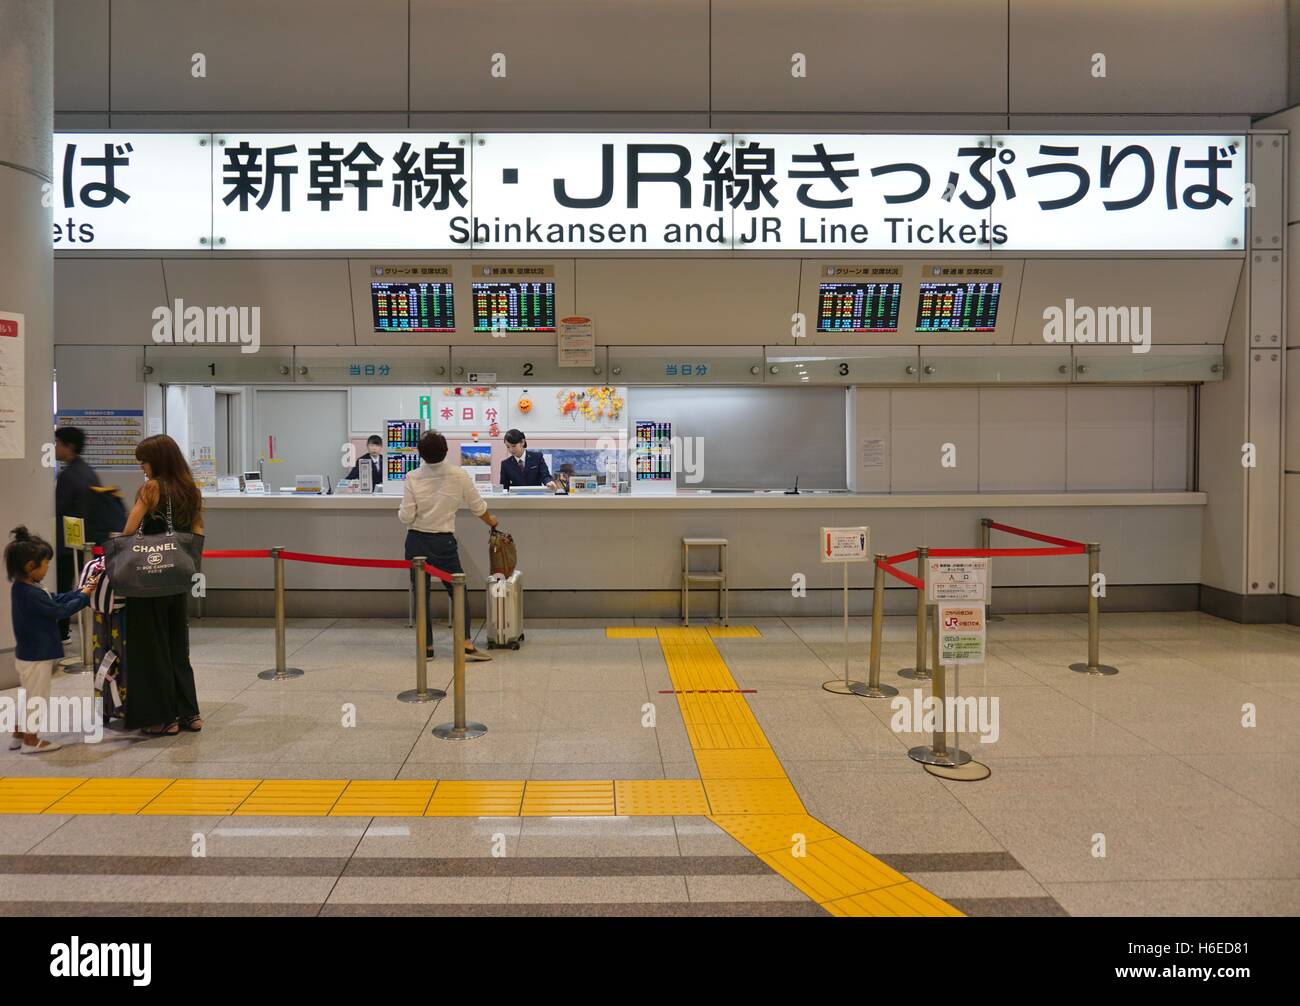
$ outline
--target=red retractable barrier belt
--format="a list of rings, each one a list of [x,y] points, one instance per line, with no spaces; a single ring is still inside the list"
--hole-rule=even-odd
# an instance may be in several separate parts
[[[990,521],[989,528],[1003,531],[1012,534],[1061,546],[1066,546],[1079,549],[1077,553],[1072,552],[1068,554],[1082,554],[1085,548],[1084,543],[1073,540],[1048,535]]]

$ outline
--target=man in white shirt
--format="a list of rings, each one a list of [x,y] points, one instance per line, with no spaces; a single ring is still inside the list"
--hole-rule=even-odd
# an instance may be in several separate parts
[[[460,465],[447,462],[448,445],[444,435],[431,431],[421,437],[418,448],[423,464],[406,475],[403,500],[398,512],[399,520],[408,527],[405,545],[406,559],[424,555],[428,564],[448,573],[463,573],[454,532],[456,512],[463,506],[494,529],[499,521],[487,509],[470,476]],[[472,641],[468,606],[466,602],[464,614],[465,659],[480,661],[491,660],[490,656],[476,649]],[[427,655],[432,657],[432,605],[426,604]],[[448,595],[452,594],[452,584],[444,583]]]

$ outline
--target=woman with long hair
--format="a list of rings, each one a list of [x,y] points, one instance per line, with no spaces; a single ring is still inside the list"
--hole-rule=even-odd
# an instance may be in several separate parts
[[[126,726],[152,736],[172,736],[184,729],[196,732],[202,728],[193,671],[189,658],[187,592],[169,596],[126,599],[126,638],[129,649],[129,696],[126,705]],[[165,534],[169,529],[203,534],[202,497],[177,443],[168,435],[149,436],[138,444],[134,454],[145,476],[122,534]]]

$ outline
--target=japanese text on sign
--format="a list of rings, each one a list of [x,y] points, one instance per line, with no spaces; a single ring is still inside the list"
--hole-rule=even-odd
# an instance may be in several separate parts
[[[1240,250],[1245,236],[1245,137],[1214,135],[772,135],[597,133],[411,133],[128,134],[56,133],[54,246],[117,249],[147,248],[694,249],[942,249],[956,251],[1055,249]]]

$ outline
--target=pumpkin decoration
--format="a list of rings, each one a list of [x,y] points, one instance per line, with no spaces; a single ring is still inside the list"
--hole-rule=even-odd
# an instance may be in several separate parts
[[[531,399],[527,397],[521,397],[518,401],[517,405],[520,412],[525,414],[531,411],[533,404]]]

